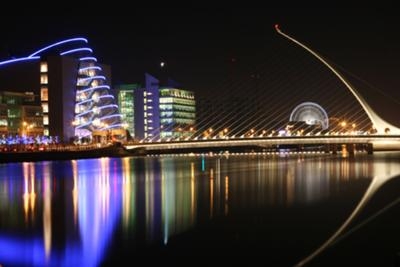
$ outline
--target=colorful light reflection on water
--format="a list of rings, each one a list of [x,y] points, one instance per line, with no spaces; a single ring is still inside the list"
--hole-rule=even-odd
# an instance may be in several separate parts
[[[7,266],[98,266],[104,261],[117,235],[131,239],[135,239],[144,244],[160,243],[167,245],[172,236],[189,230],[202,222],[218,217],[223,217],[247,208],[304,205],[320,202],[329,197],[351,180],[366,180],[365,188],[374,176],[382,173],[393,174],[400,171],[399,164],[360,159],[356,161],[329,159],[325,157],[299,157],[277,158],[249,157],[232,158],[220,157],[203,157],[165,158],[106,158],[52,162],[0,164],[0,264]]]

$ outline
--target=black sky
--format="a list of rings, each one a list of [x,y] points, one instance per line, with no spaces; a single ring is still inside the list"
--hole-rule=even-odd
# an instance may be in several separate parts
[[[394,7],[377,8],[351,7],[308,8],[304,7],[285,8],[269,7],[239,8],[166,8],[162,9],[140,8],[130,8],[125,10],[106,7],[95,10],[77,10],[64,15],[59,12],[23,13],[19,15],[5,15],[0,18],[0,31],[2,35],[0,45],[0,59],[6,59],[12,56],[23,56],[49,43],[71,37],[86,36],[99,61],[112,66],[114,84],[122,83],[141,82],[146,71],[158,75],[161,71],[178,81],[186,88],[195,92],[211,90],[228,73],[232,61],[249,66],[258,64],[257,60],[270,49],[271,40],[279,38],[273,28],[274,23],[279,23],[284,31],[309,45],[327,58],[400,101],[400,93],[398,89],[400,64],[400,19]],[[166,67],[161,70],[159,65],[161,61],[166,62]]]

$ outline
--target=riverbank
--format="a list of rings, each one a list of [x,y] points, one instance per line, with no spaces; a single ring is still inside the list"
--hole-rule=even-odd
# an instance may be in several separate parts
[[[61,160],[84,159],[89,158],[112,157],[120,157],[133,155],[125,150],[123,146],[119,145],[109,145],[111,146],[100,147],[96,148],[96,147],[87,148],[83,149],[77,146],[76,149],[61,149],[57,150],[35,151],[4,152],[0,153],[0,163],[21,162],[43,161],[54,160]]]

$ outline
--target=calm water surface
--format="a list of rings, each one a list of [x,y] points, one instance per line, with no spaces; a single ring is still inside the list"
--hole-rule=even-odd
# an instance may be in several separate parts
[[[372,181],[386,181],[376,191],[354,220],[350,222],[343,235],[310,261],[307,266],[351,265],[394,266],[399,263],[400,241],[400,209],[398,204],[400,193],[400,153],[375,153],[375,155],[357,155],[353,158],[329,155],[174,157],[114,158],[28,163],[0,164],[0,266],[118,266],[122,264],[140,266],[154,264],[159,261],[176,266],[191,265],[293,266],[316,250],[343,224],[359,203]]]

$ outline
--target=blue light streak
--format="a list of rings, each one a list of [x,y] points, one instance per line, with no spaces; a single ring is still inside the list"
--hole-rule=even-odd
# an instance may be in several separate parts
[[[114,100],[114,96],[109,94],[105,95],[103,95],[98,98],[113,98]]]
[[[111,88],[107,85],[99,85],[101,86],[91,87],[83,90],[79,90],[77,93],[77,94],[86,92],[94,90],[103,88],[108,89],[109,89]]]
[[[39,50],[28,56],[29,57],[33,57],[38,54],[49,49],[54,47],[57,46],[67,43],[72,42],[78,42],[82,41],[86,43],[88,43],[88,40],[85,38],[73,38],[65,40],[64,40],[50,45],[43,48]]]
[[[77,103],[77,105],[80,105],[93,101],[90,97],[89,99],[81,101],[82,102]]]
[[[90,113],[93,112],[93,109],[91,109],[89,110],[78,114],[74,117],[78,118],[82,116]]]
[[[97,62],[97,58],[93,57],[83,57],[78,59],[81,61],[93,61]]]
[[[76,48],[78,49],[74,49],[60,53],[61,56],[78,52],[87,51],[91,53],[93,53],[93,50],[89,48]]]
[[[98,76],[93,76],[85,78],[79,79],[77,80],[80,82],[84,82],[89,80],[98,79],[106,80],[106,77],[101,75],[96,75]]]
[[[100,129],[103,130],[109,129],[112,128],[123,128],[124,126],[124,124],[111,124],[113,125],[109,125],[108,127]]]
[[[77,126],[76,129],[79,129],[92,124],[93,122],[93,120],[90,120],[90,121],[84,124]]]
[[[81,72],[82,71],[89,70],[93,69],[101,71],[103,69],[101,67],[97,66],[90,66],[88,67],[80,68],[79,71]]]
[[[122,117],[122,115],[120,114],[113,114],[111,115],[105,116],[98,118],[101,120],[109,119],[115,117]]]
[[[81,105],[86,103],[94,101],[94,100],[90,98],[86,100],[84,100],[82,101],[77,103],[77,105]],[[106,95],[99,96],[99,98],[113,98],[114,100],[114,96],[112,95],[108,95],[110,94]]]
[[[105,105],[100,107],[96,107],[97,109],[102,110],[102,109],[115,107],[118,108],[118,105],[112,104],[110,105]],[[93,110],[93,109],[89,110],[88,110],[84,112],[78,114],[74,117],[80,117],[87,114],[94,111]]]
[[[34,57],[26,57],[14,59],[4,61],[0,62],[0,66],[6,65],[7,64],[11,64],[17,62],[33,60],[36,60],[40,58],[41,57],[38,56]]]

